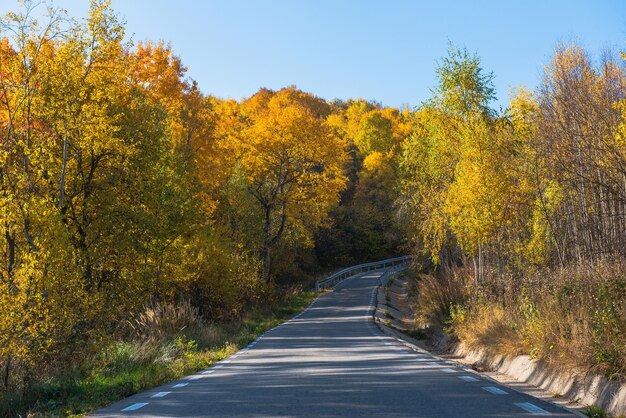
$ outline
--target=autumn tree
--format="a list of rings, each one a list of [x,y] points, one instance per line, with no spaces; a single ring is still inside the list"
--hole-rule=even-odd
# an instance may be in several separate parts
[[[316,254],[321,263],[326,266],[339,266],[398,255],[404,242],[404,234],[395,214],[395,202],[398,196],[396,184],[400,145],[406,136],[411,132],[414,121],[412,112],[384,106],[378,103],[358,99],[344,102],[337,101],[332,104],[332,113],[327,119],[327,124],[344,142],[348,150],[348,159],[344,167],[344,171],[348,180],[346,189],[342,192],[340,204],[331,212],[332,224],[320,230],[316,238]]]
[[[248,182],[248,190],[257,201],[262,218],[262,240],[260,248],[262,264],[262,275],[267,281],[271,278],[272,249],[288,229],[298,230],[308,235],[325,222],[330,208],[337,202],[339,193],[344,186],[345,181],[342,171],[342,165],[345,158],[342,142],[332,135],[320,114],[324,104],[308,95],[291,87],[275,93],[261,92],[260,96],[253,96],[244,106],[248,119],[247,126],[241,131],[241,138],[239,160]]]
[[[435,263],[439,263],[443,257],[446,263],[453,263],[459,257],[455,250],[459,237],[455,236],[454,229],[466,231],[466,227],[473,223],[468,216],[464,218],[468,225],[452,227],[450,214],[469,215],[467,211],[461,208],[450,211],[455,202],[454,195],[460,192],[461,185],[458,181],[469,175],[469,167],[480,160],[481,145],[492,142],[493,111],[488,107],[494,96],[493,75],[482,70],[479,56],[470,54],[466,49],[457,49],[451,45],[447,56],[443,58],[436,69],[438,81],[433,98],[422,106],[417,115],[417,128],[403,145],[402,213],[413,231],[417,244],[430,254]],[[480,241],[476,246],[465,246],[471,253],[481,255]],[[466,159],[477,157],[472,163]],[[483,187],[487,186],[480,180]]]
[[[120,318],[136,311],[153,298],[170,297],[184,289],[187,273],[184,269],[188,247],[180,239],[188,236],[202,223],[198,184],[187,146],[180,146],[170,127],[173,120],[165,106],[146,92],[144,83],[130,82],[131,55],[124,41],[124,30],[107,1],[93,1],[88,19],[83,22],[67,21],[60,13],[50,10],[50,23],[38,27],[29,8],[22,14],[9,14],[3,22],[0,80],[0,123],[3,133],[0,167],[3,250],[3,267],[0,285],[0,362],[5,365],[4,383],[8,386],[11,366],[21,371],[25,383],[36,370],[46,364],[51,367],[94,350]]]
[[[556,49],[552,62],[546,69],[543,82],[538,92],[537,133],[537,149],[545,164],[545,182],[551,189],[542,188],[541,192],[546,200],[550,193],[553,197],[548,204],[555,207],[547,219],[551,225],[551,234],[558,245],[559,261],[593,259],[608,255],[623,254],[624,245],[622,232],[626,226],[624,215],[624,161],[625,150],[620,132],[623,116],[620,107],[626,90],[624,67],[611,53],[604,54],[597,66],[583,49],[575,45],[561,45]]]

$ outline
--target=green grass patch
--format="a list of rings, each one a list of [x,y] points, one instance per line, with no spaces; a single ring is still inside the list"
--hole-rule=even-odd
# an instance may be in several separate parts
[[[603,410],[603,409],[597,406],[590,406],[585,408],[582,412],[586,415],[591,418],[609,418],[612,417]]]
[[[212,323],[160,340],[138,341],[119,341],[109,346],[80,369],[71,370],[63,375],[33,385],[24,393],[0,393],[0,417],[30,416],[35,417],[80,416],[110,403],[141,391],[182,377],[207,367],[231,355],[254,340],[267,330],[280,324],[308,306],[316,296],[316,292],[297,292],[273,306],[253,309],[239,320],[223,323]]]

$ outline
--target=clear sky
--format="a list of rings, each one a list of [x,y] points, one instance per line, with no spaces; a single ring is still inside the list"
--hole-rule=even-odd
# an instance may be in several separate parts
[[[626,0],[498,0],[494,1],[339,0],[112,0],[113,6],[127,22],[127,30],[134,40],[163,40],[170,43],[205,93],[238,99],[252,95],[260,86],[275,89],[292,84],[327,99],[360,97],[376,100],[391,106],[416,105],[428,98],[433,85],[436,60],[445,54],[448,41],[480,54],[485,69],[494,71],[500,105],[506,105],[509,89],[522,84],[534,88],[539,82],[542,70],[558,41],[576,41],[594,54],[605,48],[626,49]],[[72,16],[86,16],[89,0],[55,0],[54,5],[67,9]],[[0,14],[16,8],[17,0],[0,0]]]

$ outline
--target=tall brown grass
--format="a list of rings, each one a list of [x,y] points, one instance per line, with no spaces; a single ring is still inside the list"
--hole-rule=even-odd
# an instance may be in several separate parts
[[[199,312],[198,308],[193,306],[188,300],[177,303],[165,303],[157,302],[145,307],[143,311],[123,322],[123,327],[130,333],[132,337],[139,339],[161,339],[178,334],[186,329],[201,327],[204,322]]]
[[[557,365],[603,373],[611,378],[626,378],[626,262],[622,260],[605,261],[582,264],[559,269],[538,269],[516,274],[488,271],[485,280],[478,286],[473,284],[470,270],[458,269],[442,278],[429,277],[422,280],[418,300],[424,318],[438,318],[439,323],[448,324],[448,330],[470,347],[483,347],[505,354],[527,354]]]
[[[451,311],[457,307],[463,305],[470,298],[472,290],[471,275],[468,270],[461,268],[455,269],[447,269],[436,274],[424,274],[420,275],[417,287],[417,291],[418,297],[414,307],[417,313],[417,319],[419,324],[424,328],[442,328],[446,326],[451,315]]]

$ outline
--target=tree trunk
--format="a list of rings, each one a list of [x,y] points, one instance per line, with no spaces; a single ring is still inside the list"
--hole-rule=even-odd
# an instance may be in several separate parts
[[[271,241],[272,243],[271,234],[271,206],[267,205],[264,209],[265,209],[265,218],[263,230],[263,245],[261,251],[262,277],[266,283],[270,283],[271,273]]]
[[[9,385],[10,370],[12,361],[12,357],[10,354],[7,359],[7,360],[4,372],[3,380],[4,380],[3,384],[5,391],[8,391]]]
[[[265,219],[263,231],[264,235],[263,245],[261,249],[262,276],[265,281],[269,283],[271,279],[271,249],[281,237],[284,231],[287,217],[286,208],[286,204],[283,202],[281,209],[282,213],[281,214],[280,224],[275,234],[272,233],[272,210],[275,206],[270,204],[265,206]]]
[[[478,283],[476,284],[480,284],[483,282],[484,278],[484,269],[483,265],[484,265],[483,259],[482,246],[483,245],[479,244],[478,249]]]
[[[5,232],[5,236],[7,244],[7,251],[8,257],[6,269],[9,277],[12,277],[12,273],[15,263],[15,238],[10,232],[8,223],[5,224],[6,229]]]
[[[478,283],[478,277],[479,273],[477,260],[475,255],[474,257],[473,255],[472,260],[474,268],[474,284],[477,285]]]
[[[264,243],[261,253],[262,260],[262,276],[266,283],[269,283],[271,278],[271,251],[270,246],[266,243]]]
[[[67,160],[68,142],[66,138],[64,138],[63,143],[62,169],[59,188],[59,197],[58,208],[61,209],[63,205],[64,196],[65,180],[67,165]]]

